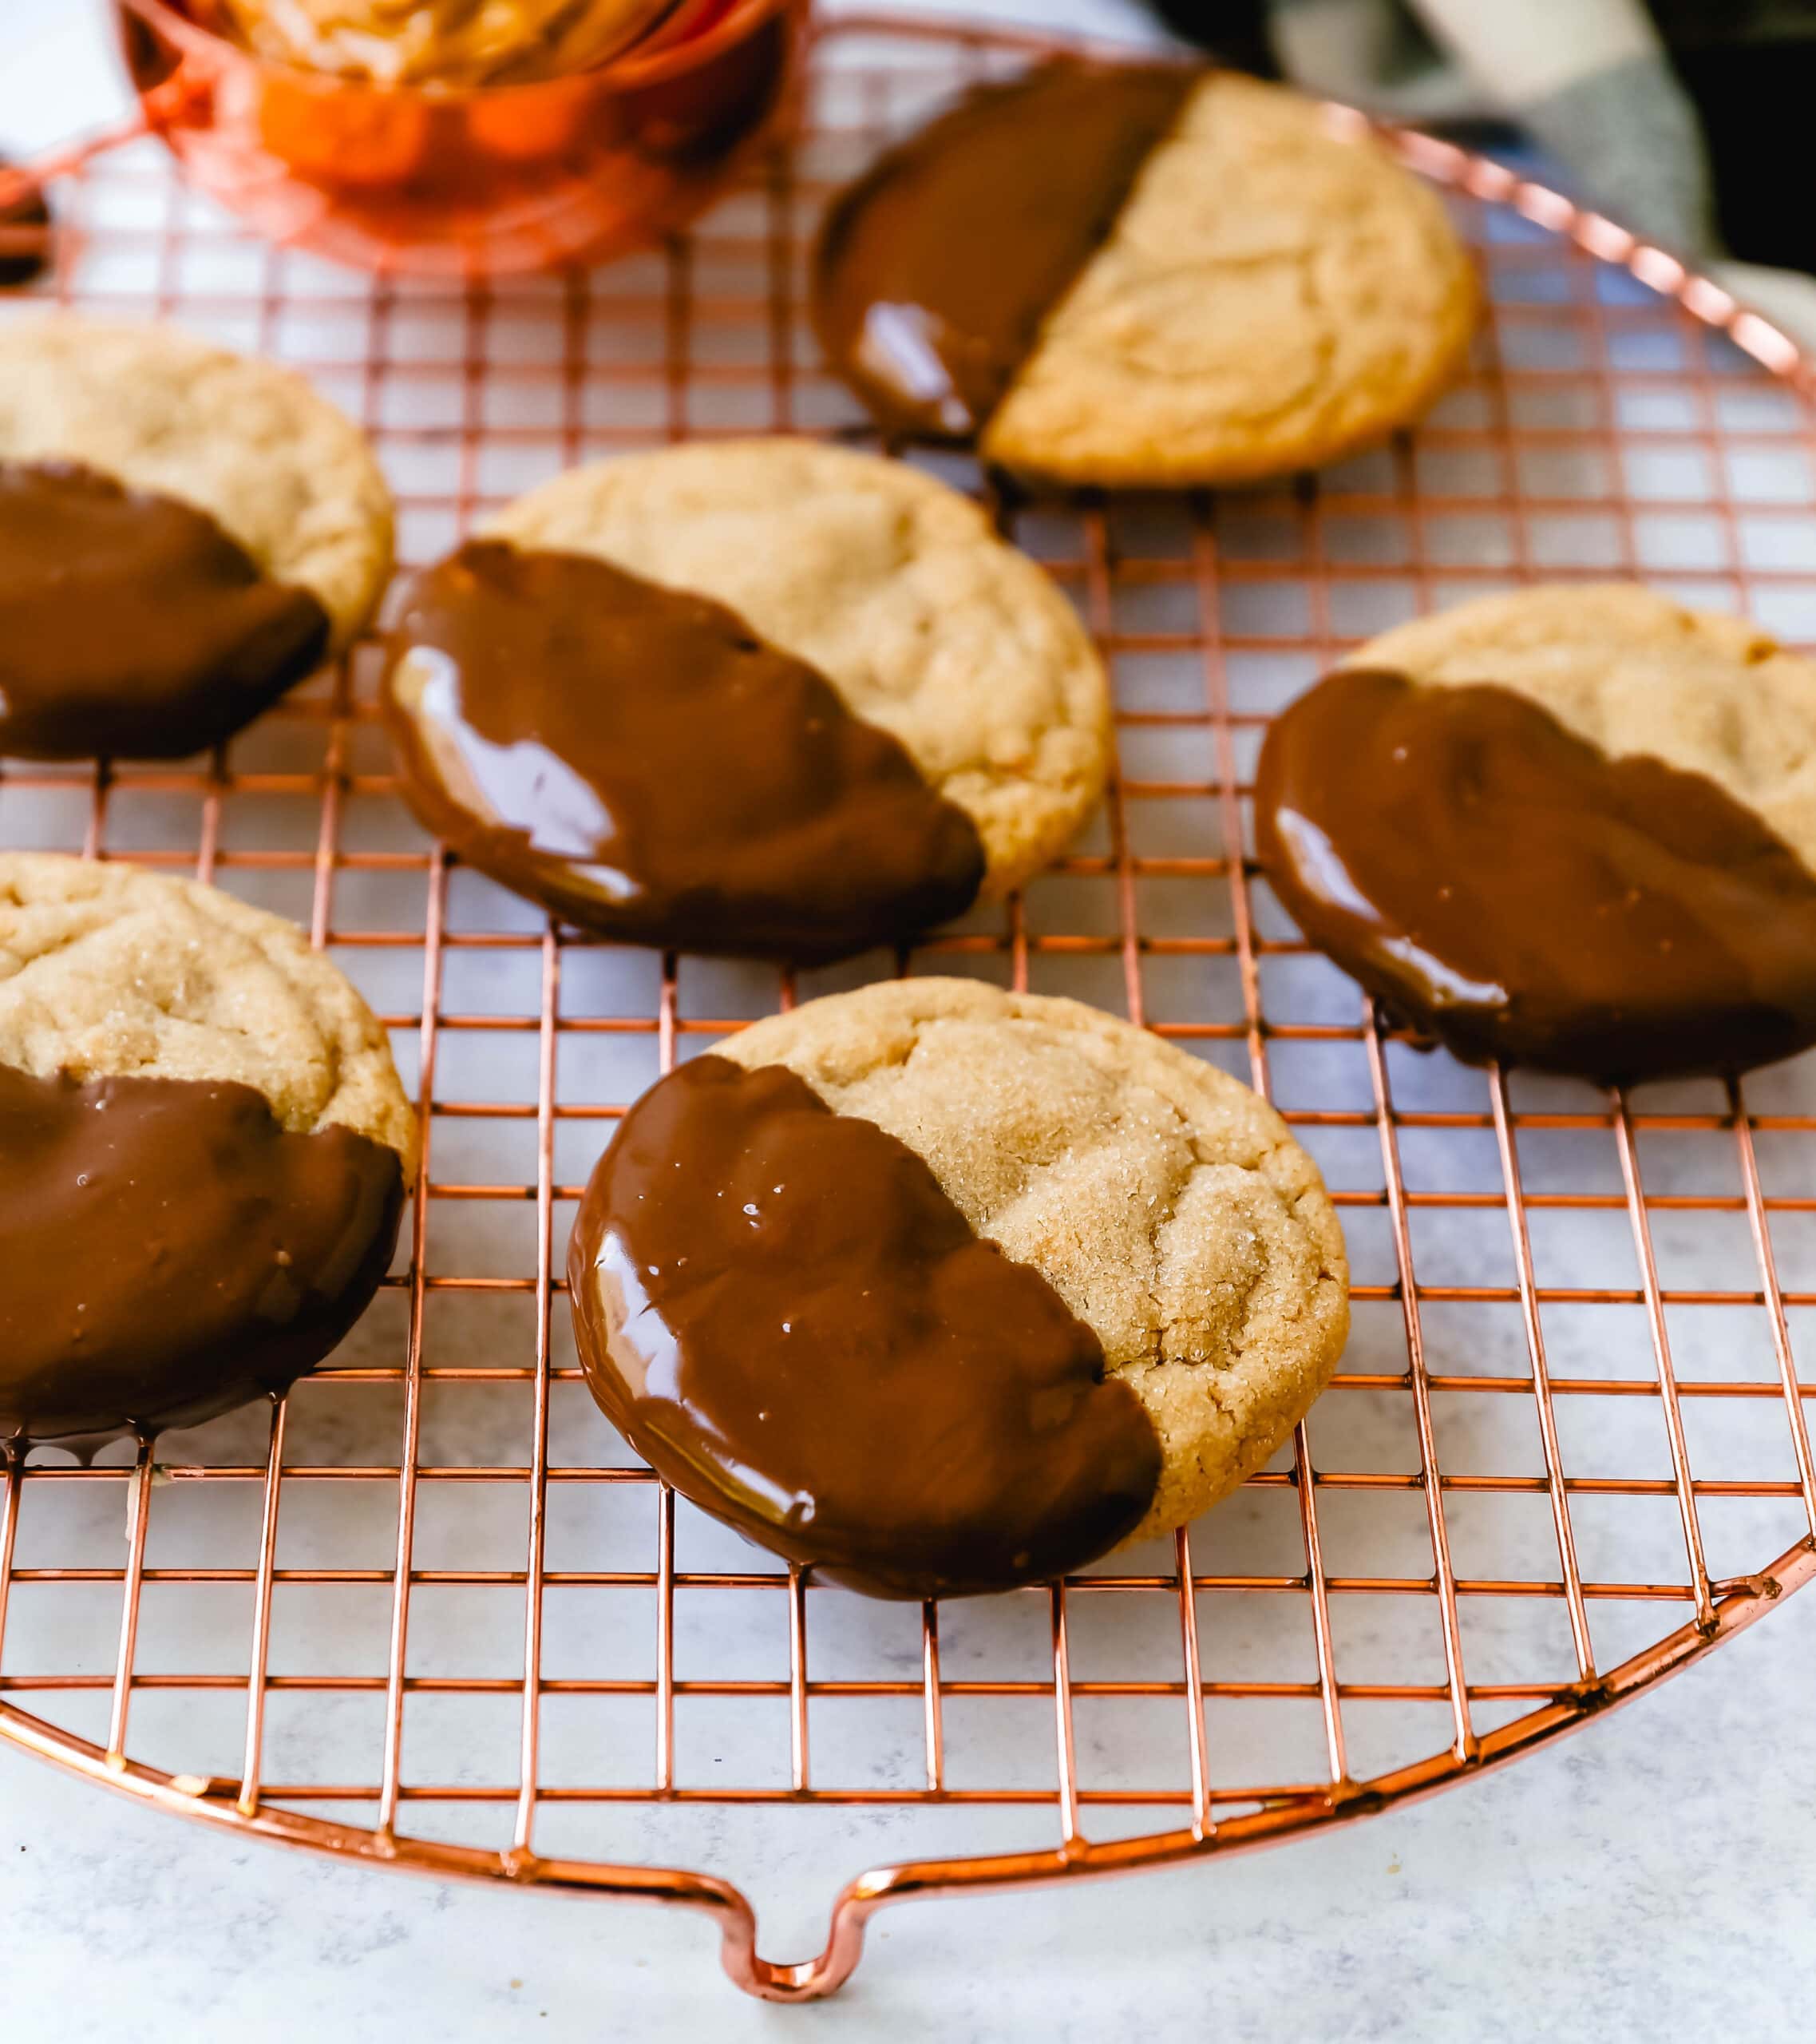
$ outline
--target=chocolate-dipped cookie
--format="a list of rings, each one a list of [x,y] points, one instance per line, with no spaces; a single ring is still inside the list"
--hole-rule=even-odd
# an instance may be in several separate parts
[[[291,924],[194,881],[52,854],[0,854],[0,1444],[99,1437],[195,1424],[255,1396],[283,1388],[330,1352],[370,1301],[390,1260],[416,1154],[416,1128],[381,1026],[345,978]]]
[[[1256,787],[1256,850],[1273,889],[1309,937],[1406,1022],[1471,1061],[1501,1058],[1608,1081],[1746,1068],[1816,1044],[1816,668],[1742,620],[1691,611],[1636,586],[1543,587],[1478,600],[1389,632],[1365,645],[1276,719],[1264,743]]]
[[[826,998],[758,1024],[663,1079],[631,1108],[591,1177],[572,1238],[568,1270],[580,1357],[595,1397],[635,1448],[693,1502],[790,1559],[869,1593],[897,1598],[984,1592],[1065,1573],[1120,1543],[1182,1525],[1258,1468],[1303,1416],[1332,1372],[1348,1326],[1343,1236],[1316,1168],[1272,1110],[1234,1079],[1142,1031],[1068,1000],[1007,993],[971,980],[914,979]]]
[[[0,289],[9,289],[34,282],[49,265],[53,220],[42,188],[33,184],[0,201]],[[14,167],[3,156],[0,156],[0,184],[5,184]]]
[[[826,358],[892,434],[974,440],[987,461],[1057,482],[1155,486],[1236,483],[1331,461],[1417,418],[1462,367],[1481,299],[1474,269],[1438,200],[1364,134],[1292,92],[1236,75],[1168,65],[1090,65],[1062,60],[979,89],[884,154],[831,204],[813,255],[811,309]]]
[[[903,939],[1019,884],[1059,850],[1099,798],[1107,766],[1110,711],[1103,669],[1072,609],[1038,568],[999,539],[972,502],[906,466],[802,441],[702,443],[568,472],[516,502],[454,554],[410,580],[400,601],[382,702],[412,808],[466,861],[581,926],[632,941],[754,955],[824,957]]]
[[[354,426],[290,370],[231,354],[169,327],[112,325],[65,315],[0,331],[0,757],[183,756],[220,743],[350,640],[371,613],[391,564],[391,501],[367,444]]]

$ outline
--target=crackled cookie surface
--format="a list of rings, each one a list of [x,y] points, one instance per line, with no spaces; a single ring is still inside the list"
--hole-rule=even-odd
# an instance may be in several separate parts
[[[1316,1168],[1269,1107],[1231,1078],[1134,1028],[1070,1001],[1004,992],[974,981],[910,979],[829,997],[756,1024],[719,1047],[711,1063],[756,1078],[785,1067],[833,1139],[847,1121],[885,1137],[898,1170],[921,1171],[995,1262],[1038,1277],[1090,1345],[1073,1352],[1068,1397],[1047,1387],[1054,1461],[1044,1461],[1041,1426],[1024,1418],[1015,1472],[995,1475],[1003,1494],[1021,1495],[1011,1480],[1079,1482],[1069,1507],[1090,1523],[1089,1552],[1181,1525],[1261,1466],[1327,1382],[1347,1331],[1347,1274],[1341,1232]],[[775,1316],[761,1287],[732,1285],[699,1230],[709,1268],[639,1267],[623,1253],[638,1239],[635,1224],[613,1235],[614,1155],[608,1150],[584,1205],[569,1267],[583,1354],[596,1392],[635,1444],[660,1456],[684,1441],[690,1363],[653,1382],[639,1311],[655,1291],[667,1302],[698,1285],[710,1304],[748,1302],[738,1322],[748,1344],[783,1317],[805,1331],[771,1341],[772,1372],[740,1392],[744,1412],[742,1499],[674,1475],[690,1496],[799,1559],[824,1559],[815,1542],[861,1537],[872,1499],[888,1496],[898,1516],[886,1551],[904,1551],[903,1523],[952,1532],[944,1457],[951,1453],[975,1480],[973,1427],[991,1444],[1004,1439],[990,1341],[980,1339],[967,1368],[916,1366],[888,1425],[858,1423],[901,1360],[884,1339],[864,1349],[842,1312],[814,1317],[817,1289],[837,1268],[819,1229],[837,1226],[842,1200],[797,1209],[771,1149],[734,1145],[752,1169],[726,1219],[753,1231],[769,1281],[792,1260],[798,1307]],[[770,1439],[754,1419],[767,1390],[810,1415]],[[987,1487],[968,1491],[971,1550],[989,1551]],[[1156,1447],[1145,1480],[1122,1424],[1138,1408]],[[1078,1400],[1112,1387],[1131,1401],[1080,1419]],[[718,1201],[722,1178],[710,1171],[689,1180],[703,1202]],[[1007,1310],[993,1316],[1007,1345],[1024,1324]],[[666,1155],[659,1143],[643,1165],[659,1188]],[[820,1486],[844,1500],[818,1527]],[[699,1360],[705,1404],[713,1406],[710,1353]],[[910,1293],[940,1297],[940,1279],[921,1274]],[[767,1486],[770,1523],[744,1507]],[[826,1181],[854,1186],[863,1175],[849,1167]],[[896,1242],[892,1230],[868,1228],[864,1240]],[[878,1282],[865,1266],[860,1293]]]
[[[1331,461],[1418,416],[1462,367],[1480,304],[1475,273],[1436,196],[1394,164],[1378,145],[1290,91],[1235,75],[1058,63],[980,91],[891,151],[833,204],[815,257],[814,315],[828,356],[888,427],[975,438],[986,459],[1058,482],[1141,485],[1236,483]]]
[[[110,753],[176,758],[219,743],[354,636],[375,604],[391,563],[391,501],[363,435],[298,376],[271,364],[235,355],[168,326],[111,324],[65,315],[0,331],[0,756],[68,757]]]
[[[291,1380],[329,1352],[368,1303],[388,1263],[416,1154],[416,1126],[380,1024],[347,980],[291,924],[194,881],[49,854],[0,854],[0,1438],[58,1439],[191,1424]]]
[[[1581,584],[1534,588],[1481,600],[1396,628],[1367,644],[1276,722],[1264,747],[1256,790],[1256,848],[1276,891],[1310,937],[1404,1019],[1470,1058],[1505,1057],[1612,1080],[1747,1067],[1816,1042],[1816,668],[1743,620],[1689,610],[1637,586]]]
[[[1103,668],[1073,610],[1039,568],[998,539],[975,504],[904,465],[801,441],[696,444],[567,472],[508,507],[477,539],[406,589],[383,700],[412,805],[470,862],[588,927],[647,942],[784,955],[829,954],[900,938],[1023,881],[1062,849],[1102,794],[1110,715]]]

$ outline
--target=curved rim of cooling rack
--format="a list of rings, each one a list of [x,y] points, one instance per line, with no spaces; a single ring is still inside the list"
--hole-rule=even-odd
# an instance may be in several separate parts
[[[718,1922],[724,1971],[746,1992],[774,2002],[813,2001],[837,1991],[858,1964],[868,1919],[883,1906],[908,1898],[1007,1889],[1056,1880],[1132,1872],[1280,1844],[1327,1824],[1375,1814],[1502,1766],[1635,1698],[1755,1623],[1769,1608],[1816,1579],[1816,1537],[1806,1536],[1758,1574],[1714,1583],[1707,1618],[1690,1621],[1592,1682],[1561,1686],[1548,1701],[1490,1733],[1462,1736],[1447,1749],[1379,1777],[1266,1800],[1258,1809],[1214,1822],[1205,1803],[1192,1826],[1098,1844],[1075,1838],[1051,1849],[872,1867],[849,1881],[834,1902],[823,1951],[797,1963],[767,1960],[758,1953],[756,1911],[737,1885],[702,1871],[544,1857],[526,1849],[489,1852],[321,1819],[243,1799],[238,1780],[166,1773],[103,1749],[0,1701],[0,1741],[142,1803],[238,1834],[435,1877],[473,1880],[694,1908]],[[1781,329],[1673,254],[1550,188],[1460,146],[1325,101],[1325,113],[1339,129],[1374,133],[1401,161],[1439,184],[1511,209],[1669,298],[1805,396],[1816,398],[1816,363]],[[964,21],[851,14],[813,26],[814,43],[866,34],[1036,55],[1073,53],[1114,61],[1148,53],[1102,40],[1062,39]],[[134,119],[20,166],[28,182],[46,181],[144,132]]]
[[[1591,1683],[1561,1686],[1549,1702],[1489,1734],[1378,1777],[1268,1802],[1254,1812],[1100,1844],[1078,1840],[1054,1849],[876,1866],[849,1880],[834,1902],[823,1951],[805,1962],[771,1962],[757,1952],[757,1915],[746,1895],[731,1882],[696,1870],[547,1858],[523,1849],[493,1852],[400,1836],[239,1800],[236,1780],[168,1774],[101,1749],[7,1705],[0,1704],[0,1740],[145,1804],[235,1832],[438,1878],[492,1880],[574,1894],[692,1907],[718,1922],[723,1970],[738,1987],[762,1999],[789,2002],[823,1998],[842,1987],[858,1963],[868,1918],[884,1905],[908,1899],[1015,1888],[1054,1880],[1129,1873],[1277,1844],[1326,1824],[1375,1815],[1502,1766],[1635,1698],[1755,1623],[1771,1606],[1816,1579],[1816,1541],[1806,1536],[1759,1574],[1724,1585],[1706,1625],[1691,1621]]]

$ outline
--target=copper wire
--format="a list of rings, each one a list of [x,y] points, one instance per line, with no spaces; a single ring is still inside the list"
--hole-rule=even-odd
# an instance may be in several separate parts
[[[1257,715],[1232,701],[1231,656],[1297,653],[1311,669],[1347,643],[1335,600],[1394,582],[1432,608],[1486,573],[1442,545],[1447,521],[1492,517],[1509,537],[1504,579],[1644,572],[1640,518],[1714,517],[1737,595],[1816,588],[1816,561],[1749,560],[1739,519],[1794,535],[1809,504],[1736,494],[1730,460],[1786,438],[1723,416],[1722,394],[1816,382],[1790,343],[1669,256],[1509,171],[1427,137],[1392,145],[1453,194],[1495,284],[1494,318],[1462,405],[1394,445],[1389,488],[1307,477],[1292,493],[1288,558],[1229,549],[1226,508],[1190,498],[1185,550],[1141,555],[1099,498],[1074,505],[1073,550],[1047,558],[1110,659],[1167,652],[1199,663],[1201,707],[1121,711],[1119,734],[1176,739],[1177,766],[1114,778],[1105,851],[1074,854],[1055,871],[1109,887],[1114,929],[1050,929],[1014,901],[999,925],[916,945],[900,969],[989,969],[1027,988],[1054,961],[1106,961],[1130,1017],[1185,1045],[1229,1052],[1270,1095],[1283,1046],[1354,1046],[1371,1100],[1284,1099],[1286,1119],[1312,1138],[1351,1131],[1379,1145],[1380,1183],[1332,1184],[1347,1218],[1383,1215],[1392,1277],[1356,1284],[1357,1305],[1399,1313],[1403,1365],[1353,1361],[1255,1495],[1291,1491],[1298,1560],[1248,1570],[1204,1567],[1181,1531],[1164,1566],[1106,1568],[1021,1595],[1046,1600],[1046,1673],[972,1673],[926,1604],[912,1662],[880,1677],[815,1674],[821,1590],[799,1571],[685,1566],[674,1496],[647,1472],[568,1451],[557,1209],[580,1190],[556,1169],[564,1125],[584,1127],[590,1155],[625,1103],[568,1096],[562,1052],[591,1037],[647,1041],[659,1069],[740,1021],[685,1008],[670,956],[647,1013],[571,1013],[564,993],[590,941],[568,928],[477,929],[451,915],[446,856],[346,844],[350,811],[396,791],[373,761],[370,654],[270,716],[320,744],[318,770],[238,769],[231,746],[201,767],[18,766],[0,776],[0,842],[19,794],[86,796],[69,849],[212,877],[306,875],[312,941],[346,953],[421,955],[421,1003],[383,1019],[415,1046],[424,1143],[404,1269],[388,1281],[408,1312],[394,1362],[330,1365],[271,1410],[263,1460],[163,1461],[147,1441],[128,1466],[9,1462],[0,1473],[0,1737],[81,1773],[220,1826],[429,1873],[532,1882],[701,1909],[718,1921],[732,1979],[776,2000],[828,1994],[850,1973],[869,1914],[894,1898],[1146,1866],[1277,1841],[1465,1777],[1575,1727],[1707,1651],[1816,1574],[1816,1470],[1790,1315],[1816,1296],[1781,1281],[1774,1226],[1816,1210],[1816,1196],[1766,1189],[1758,1143],[1816,1143],[1816,1114],[1751,1112],[1737,1083],[1714,1107],[1662,1111],[1612,1096],[1541,1108],[1492,1072],[1483,1108],[1399,1107],[1379,1018],[1309,1023],[1268,1014],[1268,972],[1304,946],[1265,932],[1243,829]],[[308,360],[396,461],[453,454],[451,481],[399,491],[406,546],[419,513],[457,529],[508,495],[496,462],[553,443],[561,460],[718,431],[722,398],[759,401],[765,426],[812,429],[829,393],[797,336],[801,242],[829,184],[821,145],[853,150],[920,96],[1046,46],[1008,34],[848,21],[820,30],[821,130],[796,157],[777,156],[727,212],[663,251],[659,286],[572,275],[553,286],[405,294],[382,281],[318,299],[271,249],[244,289],[190,280],[192,263],[245,238],[200,213],[155,153],[77,154],[57,184],[60,300],[239,326],[251,346],[283,353],[288,314],[303,304],[363,316],[367,347]],[[790,1966],[759,1958],[750,1901],[715,1875],[544,1856],[536,1841],[543,1809],[651,1804],[1027,1808],[1022,1848],[872,1868],[839,1895],[824,1952]],[[299,1585],[389,1594],[384,1670],[271,1666],[275,1598]],[[520,1600],[520,1673],[419,1672],[411,1655],[413,1597],[461,1587]],[[413,1698],[517,1698],[515,1778],[435,1780],[412,1771],[406,1732]],[[554,1698],[644,1699],[652,1730],[639,1779],[578,1783],[544,1779],[544,1706]],[[284,1504],[326,1484],[395,1493],[395,1550],[387,1566],[281,1566]],[[279,1781],[266,1768],[271,1701],[374,1697],[383,1727],[375,1769]],[[251,1601],[244,1670],[140,1666],[146,1594],[237,1585]],[[525,1503],[521,1556],[508,1567],[429,1566],[417,1551],[425,1486],[520,1485]],[[551,1590],[645,1594],[655,1634],[650,1670],[551,1674]],[[135,1698],[243,1695],[243,1758],[234,1777],[150,1765],[133,1752]],[[787,1666],[769,1677],[677,1672],[682,1601],[708,1590],[780,1614]],[[953,1709],[1019,1702],[1050,1711],[1054,1778],[1046,1785],[955,1779]],[[1080,1709],[1157,1698],[1187,1714],[1171,1777],[1135,1786],[1092,1781]],[[783,1751],[769,1781],[694,1781],[681,1766],[678,1711],[703,1701],[780,1713]],[[894,1785],[841,1782],[812,1737],[828,1705],[896,1702],[919,1723],[915,1779]],[[523,1458],[453,1463],[425,1454],[425,1401],[459,1387],[524,1386],[531,1412]],[[147,1558],[164,1486],[259,1492],[252,1547],[204,1567]],[[65,1596],[85,1584],[118,1587],[111,1669],[22,1666],[22,1597]],[[287,1462],[295,1408],[380,1385],[402,1393],[396,1459]],[[1557,1605],[1569,1638],[1567,1670],[1472,1679],[1466,1613],[1498,1599]],[[1208,1727],[1207,1704],[1314,1710],[1323,1771],[1239,1779]],[[652,1529],[645,1567],[552,1566],[552,1503],[574,1492],[648,1499]],[[1345,1607],[1374,1598],[1434,1610],[1442,1679],[1346,1675]],[[1579,1400],[1623,1399],[1662,1418],[1669,1474],[1620,1475],[1573,1466],[1568,1415]],[[522,1202],[535,1216],[528,1262],[510,1274],[430,1267],[437,1218],[464,1202]],[[1675,1316],[1695,1307],[1755,1308],[1771,1329],[1771,1375],[1708,1379],[1673,1364]],[[1636,1264],[1592,1287],[1544,1281],[1534,1256],[1533,1216],[1625,1216]],[[1082,1619],[1106,1600],[1167,1600],[1177,1672],[1110,1674],[1082,1659]],[[1650,1373],[1559,1371],[1546,1353],[1551,1313],[1592,1303],[1644,1314]],[[19,1559],[22,1517],[77,1505],[101,1486],[126,1500],[125,1556],[105,1565]],[[1439,1403],[1461,1394],[1533,1417],[1537,1461],[1501,1472],[1445,1468]],[[1715,1286],[1668,1282],[1654,1236],[1668,1218],[1743,1216],[1755,1278]],[[1417,1269],[1425,1216],[1504,1214],[1513,1282],[1427,1281]],[[1424,1570],[1333,1568],[1328,1513],[1416,1501],[1430,1556]],[[1293,1676],[1222,1669],[1221,1614],[1254,1597],[1304,1610],[1312,1654]],[[1680,1565],[1636,1573],[1589,1563],[1574,1513],[1616,1503],[1675,1512]],[[1459,1566],[1453,1515],[1467,1501],[1543,1500],[1552,1561]],[[1733,1500],[1775,1503],[1802,1522],[1799,1538],[1747,1575],[1711,1575],[1703,1512]],[[526,1298],[527,1335],[481,1363],[443,1361],[430,1303],[443,1294]],[[1782,1414],[1789,1452],[1743,1473],[1696,1474],[1695,1412],[1758,1407]],[[436,1162],[435,1133],[464,1121],[534,1127],[533,1176],[466,1181]],[[1447,1729],[1426,1757],[1352,1780],[1348,1709],[1441,1712]],[[1407,1402],[1414,1466],[1319,1468],[1312,1448],[1382,1396]],[[535,1041],[534,1099],[447,1096],[441,1063],[469,1039]],[[1741,1190],[1648,1191],[1649,1143],[1701,1135],[1731,1142]],[[450,960],[535,958],[537,993],[524,1012],[470,1012],[446,999]],[[1517,1314],[1526,1370],[1478,1373],[1431,1315],[1458,1306]],[[1525,1149],[1553,1135],[1610,1142],[1620,1185],[1529,1185]],[[1403,1148],[1411,1141],[1490,1146],[1500,1179],[1494,1189],[1410,1184]],[[1145,927],[1151,884],[1171,880],[1227,895],[1227,935]],[[1215,816],[1219,850],[1142,850],[1134,806],[1195,802]],[[374,929],[346,908],[346,884],[360,874],[421,877],[421,921]],[[1699,454],[1715,493],[1632,494],[1622,459],[1645,448]],[[1672,299],[1684,367],[1623,360],[1628,339],[1660,332],[1662,308],[1600,290],[1609,263]],[[1156,1016],[1147,974],[1166,959],[1235,979],[1191,1018]],[[1541,557],[1532,535],[1550,517],[1594,517],[1616,534],[1610,566]],[[139,843],[119,819],[127,798],[195,802],[195,849]],[[1522,461],[1599,451],[1607,488],[1592,497],[1522,487]],[[1303,632],[1237,628],[1243,592],[1288,582],[1308,592]],[[412,1809],[504,1812],[508,1844],[413,1834]],[[1660,1607],[1649,1643],[1598,1664],[1594,1613],[1607,1606]],[[239,844],[238,815],[314,803],[311,842]],[[1498,481],[1479,494],[1426,486],[1421,466],[1444,454],[1486,461]],[[1366,520],[1391,520],[1407,549],[1395,562],[1352,557],[1332,536]],[[1574,366],[1507,362],[1507,340],[1537,327],[1571,335]],[[391,389],[400,375],[453,406],[448,425],[394,422]],[[500,345],[500,318],[549,321],[559,341],[544,361]],[[1691,428],[1624,422],[1622,401],[1648,395],[1691,402]],[[1193,607],[1191,626],[1130,625],[1124,605],[1154,592]],[[421,359],[398,336],[432,311],[460,345]],[[81,283],[99,256],[148,266],[144,291]],[[56,1718],[86,1694],[106,1700],[101,1741]],[[1533,404],[1587,398],[1591,423],[1525,423]],[[1135,1836],[1093,1836],[1094,1812],[1150,1812]],[[1717,330],[1759,365],[1749,376],[1711,365]],[[1486,234],[1508,208],[1536,227],[1529,239]],[[352,1803],[369,1822],[311,1812]],[[1562,302],[1529,290],[1562,273]]]

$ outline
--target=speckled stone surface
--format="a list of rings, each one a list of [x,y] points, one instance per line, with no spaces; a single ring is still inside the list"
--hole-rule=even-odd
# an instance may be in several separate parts
[[[477,2039],[864,2038],[865,2044],[1039,2038],[1064,2044],[1137,2036],[1152,2042],[1434,2038],[1452,2044],[1598,2044],[1632,2037],[1683,2044],[1724,2034],[1771,2044],[1802,2037],[1816,1984],[1816,1745],[1807,1705],[1816,1662],[1816,1594],[1800,1601],[1623,1714],[1501,1775],[1314,1843],[1225,1864],[1056,1892],[905,1906],[877,1919],[854,1982],[835,2002],[793,2011],[748,2002],[722,1978],[709,1927],[666,1913],[429,1884],[232,1841],[133,1807],[20,1757],[0,1754],[0,1923],[6,1924],[9,2034],[77,2043],[132,2033],[148,2044],[244,2044],[306,2038]],[[819,1943],[825,1865],[784,1822],[762,1886],[764,1948],[793,1956]],[[851,1865],[888,1855],[895,1826],[888,1813],[851,1827]],[[713,1824],[726,1850],[750,1859],[742,1827]]]

